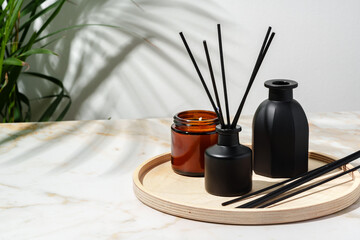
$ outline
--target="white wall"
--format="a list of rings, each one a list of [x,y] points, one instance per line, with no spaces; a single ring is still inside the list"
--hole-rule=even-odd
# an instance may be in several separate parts
[[[121,29],[101,27],[90,27],[68,32],[65,37],[55,44],[49,45],[61,56],[38,56],[30,62],[32,69],[46,72],[63,79],[73,99],[73,104],[66,119],[146,118],[151,117],[170,117],[176,112],[188,109],[209,109],[210,105],[193,67],[177,32],[183,31],[203,71],[205,78],[209,80],[208,72],[201,40],[207,39],[216,74],[219,84],[221,79],[218,57],[216,23],[222,23],[226,70],[231,110],[234,115],[246,86],[268,25],[271,25],[276,33],[275,38],[251,91],[245,105],[244,114],[252,114],[261,101],[267,97],[267,89],[262,85],[265,80],[275,78],[287,78],[299,81],[299,86],[293,94],[307,112],[360,110],[360,1],[322,0],[274,0],[270,1],[262,0],[241,1],[229,0],[172,0],[129,0],[125,1],[111,0],[101,1],[91,0],[75,1],[77,5],[67,3],[62,12],[51,27],[52,30],[80,23],[102,23],[116,25]]]

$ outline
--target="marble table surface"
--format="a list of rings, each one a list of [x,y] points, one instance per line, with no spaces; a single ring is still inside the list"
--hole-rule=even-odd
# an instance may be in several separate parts
[[[139,164],[152,157],[170,151],[170,129],[171,119],[143,119],[139,120],[73,121],[65,122],[0,124],[0,239],[158,239],[312,239],[356,239],[360,234],[360,200],[344,210],[328,216],[302,222],[276,225],[250,226],[240,226],[206,223],[184,219],[162,213],[144,205],[134,195],[132,185],[132,173]],[[338,157],[342,157],[360,149],[360,112],[340,112],[308,114],[310,125],[310,149]],[[243,143],[249,143],[251,138],[251,116],[240,118],[239,124],[243,127],[240,138]],[[360,159],[355,162],[360,165]]]

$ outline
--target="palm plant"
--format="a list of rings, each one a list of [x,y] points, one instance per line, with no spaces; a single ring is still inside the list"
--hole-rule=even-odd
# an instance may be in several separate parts
[[[61,81],[55,77],[36,72],[28,72],[29,65],[25,62],[27,58],[35,54],[56,54],[45,47],[49,44],[39,46],[41,40],[48,38],[70,28],[66,28],[49,34],[44,34],[44,31],[60,11],[66,0],[56,0],[44,8],[42,4],[48,0],[34,0],[30,1],[18,0],[0,0],[0,42],[1,46],[0,57],[0,117],[1,122],[22,122],[31,120],[31,107],[29,98],[19,90],[19,78],[21,74],[31,75],[49,82],[58,88],[57,93],[45,96],[41,96],[40,99],[52,99],[40,117],[37,121],[47,121],[51,119],[58,120],[62,120],[69,108],[71,103],[70,96],[66,94],[66,91]],[[30,34],[30,30],[37,19],[41,19],[41,26]],[[66,105],[60,109],[61,105],[65,99]]]

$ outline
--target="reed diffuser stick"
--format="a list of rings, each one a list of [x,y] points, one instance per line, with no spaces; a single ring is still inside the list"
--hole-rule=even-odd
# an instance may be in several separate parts
[[[264,208],[272,205],[282,201],[299,194],[309,190],[316,187],[333,180],[347,174],[356,170],[360,168],[360,164],[359,166],[349,169],[333,176],[316,183],[307,187],[301,189],[297,191],[291,193],[275,200],[268,203],[262,205],[257,208]]]
[[[278,183],[272,185],[261,189],[254,192],[249,193],[239,197],[233,199],[222,203],[222,206],[226,206],[240,201],[256,195],[267,191],[285,184],[295,180],[304,175],[304,174],[295,178],[291,178]]]
[[[252,208],[257,206],[270,200],[275,198],[284,193],[316,178],[338,168],[355,160],[360,157],[360,150],[358,151],[353,153],[341,159],[325,165],[325,167],[319,170],[311,172],[300,178],[294,181],[265,195],[254,200],[239,206],[236,208]]]
[[[214,102],[212,97],[204,80],[199,68],[193,55],[182,32],[179,33],[187,51],[197,72],[198,75],[205,90],[209,99],[214,110],[214,111],[220,120],[220,115]]]
[[[225,102],[225,103],[227,122],[228,127],[230,124],[230,117],[228,99],[227,90],[225,74],[224,59],[223,54],[222,41],[221,32],[221,28],[220,24],[217,24],[218,36],[219,49],[221,66],[222,75],[223,87]]]
[[[203,41],[204,48],[208,64],[208,66],[213,87],[215,95],[215,98],[217,103],[219,114],[219,118],[222,129],[223,128],[225,127],[224,118],[223,120],[223,115],[219,98],[217,88],[213,71],[210,57],[206,41]]]
[[[267,191],[280,186],[296,180],[302,177],[315,172],[319,172],[328,167],[326,166],[328,165],[323,165],[323,166],[316,168],[310,171],[304,173],[292,178],[287,179],[278,183],[272,185],[250,193],[233,199],[222,203],[222,206],[226,206],[237,202],[248,198]],[[335,164],[335,162],[333,162],[329,164]]]
[[[258,71],[267,52],[270,45],[275,34],[274,31],[271,35],[269,40],[269,34],[271,31],[271,27],[268,28],[268,29],[265,37],[259,54],[255,65],[252,73],[247,87],[245,93],[239,106],[235,116],[231,125],[231,128],[235,128],[238,121],[250,89],[256,77]]]
[[[272,29],[272,28],[273,27],[269,26],[263,42],[261,49],[258,56],[259,59],[259,56],[263,54],[266,46],[267,38],[268,40]]]

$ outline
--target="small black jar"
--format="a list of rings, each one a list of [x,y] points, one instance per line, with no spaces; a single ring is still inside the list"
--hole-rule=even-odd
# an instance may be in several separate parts
[[[308,150],[309,128],[307,119],[304,111],[300,104],[293,98],[293,89],[297,87],[298,83],[291,80],[276,79],[266,81],[264,85],[269,89],[269,96],[268,100],[263,101],[257,109],[253,119],[253,151],[254,157],[253,161],[255,173],[269,177],[278,178],[288,178],[297,176],[308,171]]]
[[[239,143],[239,138],[238,134],[241,130],[241,126],[238,126],[234,129],[222,129],[219,124],[216,128],[216,132],[218,133],[218,143],[205,151],[205,188],[208,193],[219,196],[236,196],[244,194],[250,191],[252,187],[252,153],[251,149]]]

